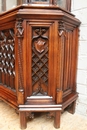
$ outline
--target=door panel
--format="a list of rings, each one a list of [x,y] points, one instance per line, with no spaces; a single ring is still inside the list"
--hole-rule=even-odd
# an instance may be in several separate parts
[[[53,90],[55,89],[54,84],[54,79],[53,81],[54,75],[54,70],[53,47],[53,37],[51,32],[53,31],[53,27],[54,23],[52,22],[44,21],[44,23],[42,22],[27,22],[27,87],[28,85],[26,92],[28,97],[29,96],[37,96],[35,95],[44,96],[53,96]]]

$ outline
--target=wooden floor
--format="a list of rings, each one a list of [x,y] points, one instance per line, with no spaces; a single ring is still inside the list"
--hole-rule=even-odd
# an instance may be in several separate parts
[[[0,102],[0,130],[20,130],[19,117],[19,115],[15,113],[15,110],[5,103],[1,101]],[[57,129],[60,130],[87,130],[87,118],[83,116],[76,114],[73,115],[67,112],[65,112],[62,114],[61,121],[61,128]],[[56,130],[53,126],[54,121],[53,118],[49,119],[46,118],[46,114],[45,113],[41,113],[37,114],[36,112],[35,117],[33,120],[28,120],[27,127],[27,129],[25,130]]]

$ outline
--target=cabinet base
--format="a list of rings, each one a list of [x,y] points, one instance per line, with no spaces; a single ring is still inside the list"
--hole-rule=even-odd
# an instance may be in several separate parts
[[[29,112],[29,113],[34,112],[50,112],[54,113],[51,115],[54,116],[54,127],[56,128],[60,128],[60,124],[61,112],[66,108],[68,108],[68,111],[73,114],[75,111],[75,103],[78,96],[78,94],[76,93],[72,93],[68,95],[69,96],[64,97],[63,103],[61,104],[51,104],[53,105],[49,104],[43,104],[39,105],[41,104],[35,105],[29,105],[28,102],[26,106],[26,104],[24,105],[19,105],[20,122],[21,129],[26,129],[27,125],[26,118],[26,113]],[[30,117],[32,118],[32,114],[29,115],[31,115]]]

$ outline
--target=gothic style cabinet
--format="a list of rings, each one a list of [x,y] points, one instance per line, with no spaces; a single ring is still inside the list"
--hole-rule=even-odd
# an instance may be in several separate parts
[[[35,5],[30,4],[26,5],[21,5],[15,8],[0,15],[0,98],[19,111],[21,128],[26,128],[26,117],[28,116],[33,119],[34,114],[33,116],[32,112],[48,112],[48,116],[54,116],[54,124],[55,128],[60,128],[60,119],[61,113],[66,107],[70,113],[74,113],[75,107],[75,102],[78,96],[76,89],[76,69],[77,65],[78,43],[78,37],[80,21],[77,19],[70,13],[57,6],[53,5],[45,5],[47,6],[39,5]]]

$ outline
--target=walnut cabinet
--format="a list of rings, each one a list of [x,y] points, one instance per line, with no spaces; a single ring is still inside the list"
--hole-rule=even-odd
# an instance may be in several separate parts
[[[74,15],[69,12],[62,9],[57,6],[51,5],[47,6],[21,5],[17,7],[0,15],[0,98],[6,102],[10,105],[15,109],[19,111],[20,120],[20,124],[22,129],[27,127],[26,118],[28,116],[33,119],[34,115],[33,112],[47,112],[49,116],[54,116],[54,124],[55,128],[60,128],[60,121],[61,113],[66,107],[70,113],[74,113],[75,107],[75,103],[78,96],[76,89],[76,73],[77,65],[78,43],[79,30],[80,20],[76,19]]]

